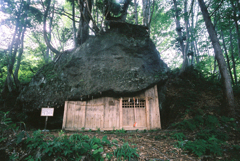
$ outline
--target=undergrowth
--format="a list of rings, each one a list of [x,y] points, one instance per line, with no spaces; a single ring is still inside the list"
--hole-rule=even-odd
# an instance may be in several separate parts
[[[240,129],[238,123],[234,118],[230,118],[223,116],[219,117],[212,115],[203,115],[201,116],[199,115],[192,118],[193,119],[184,120],[176,124],[172,124],[172,128],[176,128],[185,131],[194,132],[192,139],[191,137],[187,138],[183,133],[176,133],[171,136],[178,141],[177,146],[183,149],[193,153],[199,157],[204,156],[202,155],[222,156],[223,152],[230,149],[232,153],[240,153],[236,151],[239,147],[239,145],[228,145],[228,141],[230,137],[237,137],[240,133]],[[227,146],[235,147],[235,151],[231,148],[226,149]]]
[[[19,130],[15,123],[14,124],[8,116],[9,111],[5,113],[0,111],[1,124],[0,128],[0,132],[1,136],[0,141],[1,147],[6,147],[5,151],[8,156],[10,160],[18,161],[19,160],[35,161],[36,160],[54,160],[77,161],[82,159],[83,157],[88,160],[92,160],[101,161],[105,158],[110,160],[114,157],[120,160],[129,160],[132,158],[137,158],[139,157],[137,148],[133,148],[126,142],[119,146],[116,140],[111,141],[104,135],[102,139],[94,137],[90,138],[89,136],[81,134],[73,134],[69,136],[65,135],[63,131],[59,132],[58,136],[43,133],[41,130],[34,131],[30,136],[25,130]],[[114,152],[104,153],[104,147],[109,147],[116,146]],[[117,132],[121,133],[126,131],[122,129]]]
[[[230,118],[225,116],[225,103],[223,100],[222,83],[213,76],[207,76],[197,69],[189,68],[189,70],[179,76],[174,76],[174,74],[167,84],[168,91],[166,93],[166,100],[163,105],[163,109],[161,113],[164,125],[167,128],[176,129],[182,131],[174,134],[170,137],[177,140],[176,145],[181,148],[200,157],[204,157],[204,155],[210,155],[213,157],[221,156],[227,152],[231,153],[234,156],[240,155],[239,148],[238,137],[240,134],[240,129],[238,114],[236,118]],[[233,88],[235,96],[238,96],[240,89],[238,85]],[[231,160],[238,160],[238,158],[236,157]]]

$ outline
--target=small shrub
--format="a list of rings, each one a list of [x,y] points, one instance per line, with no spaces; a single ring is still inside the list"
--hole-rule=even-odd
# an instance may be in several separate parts
[[[202,139],[207,140],[213,136],[214,136],[218,139],[222,141],[227,141],[229,138],[228,134],[217,129],[206,129],[199,131],[197,134],[197,139]]]
[[[185,142],[187,143],[182,147],[186,150],[188,150],[193,153],[200,157],[201,156],[206,154],[210,154],[221,155],[222,153],[221,145],[220,141],[213,136],[207,140],[200,139],[198,140]]]
[[[171,136],[172,138],[177,140],[182,141],[186,138],[184,134],[182,133],[176,133]]]
[[[206,122],[205,123],[207,127],[211,128],[215,128],[220,126],[220,124],[217,117],[212,115],[208,115],[206,118]]]
[[[118,147],[118,148],[114,150],[114,156],[116,156],[118,160],[122,160],[122,156],[125,161],[126,159],[130,161],[131,158],[138,158],[139,156],[137,152],[137,148],[131,148],[128,143],[127,141],[126,143],[125,143],[120,147]]]

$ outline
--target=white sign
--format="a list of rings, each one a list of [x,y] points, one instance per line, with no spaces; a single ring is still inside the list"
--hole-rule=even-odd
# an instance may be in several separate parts
[[[53,116],[54,114],[54,108],[42,108],[41,111],[41,116]]]

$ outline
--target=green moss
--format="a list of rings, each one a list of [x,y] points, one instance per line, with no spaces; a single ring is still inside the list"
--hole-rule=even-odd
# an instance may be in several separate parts
[[[53,65],[56,65],[52,62],[47,64],[42,68],[40,73],[44,76],[47,81],[50,81],[57,78],[58,74],[59,73],[55,70],[55,66]]]

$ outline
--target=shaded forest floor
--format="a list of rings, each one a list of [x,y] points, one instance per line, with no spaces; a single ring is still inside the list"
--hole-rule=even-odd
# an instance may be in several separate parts
[[[141,131],[135,132],[137,131],[131,131],[126,133],[121,130],[117,131],[101,132],[80,132],[80,134],[86,135],[92,138],[94,136],[101,139],[106,135],[111,142],[117,141],[116,146],[111,147],[106,145],[104,148],[103,157],[105,153],[113,152],[118,146],[122,146],[127,141],[131,147],[139,149],[138,150],[139,157],[138,160],[146,160],[159,161],[172,160],[176,161],[203,160],[239,160],[239,153],[233,150],[224,152],[221,156],[211,155],[204,155],[200,157],[190,152],[190,151],[179,148],[179,142],[176,137],[176,134],[179,134],[180,130],[151,130],[147,132]],[[194,134],[189,134],[188,132],[184,132],[186,139],[194,137]],[[51,132],[52,135],[59,136],[58,132]],[[75,132],[69,132],[64,135],[70,136]],[[235,144],[233,140],[228,142],[228,145]],[[112,159],[113,160],[117,159],[114,156]],[[240,145],[240,139],[237,143]],[[225,148],[230,148],[226,146]]]
[[[223,99],[222,86],[220,82],[214,77],[205,77],[202,73],[195,70],[190,70],[179,76],[173,72],[169,74],[169,78],[166,83],[165,94],[165,100],[162,106],[161,112],[162,130],[138,131],[127,132],[124,130],[107,131],[103,132],[98,131],[94,132],[78,132],[76,133],[89,136],[87,141],[90,145],[94,137],[101,139],[96,143],[100,148],[97,154],[101,155],[106,161],[110,153],[114,155],[114,150],[118,155],[121,150],[119,150],[126,142],[130,146],[129,151],[133,153],[131,160],[234,160],[239,160],[240,152],[240,141],[238,137],[240,134],[239,116],[240,94],[240,88],[234,85],[234,91],[237,114],[235,118],[231,118],[226,115],[226,106]],[[56,137],[43,137],[42,135],[48,136],[43,132],[40,139],[40,134],[36,135],[31,131],[15,133],[10,129],[14,127],[3,125],[3,116],[1,122],[0,158],[7,152],[8,156],[12,157],[16,156],[15,160],[30,160],[36,158],[39,153],[38,146],[42,146],[42,142],[52,141],[55,144],[64,141],[56,139],[63,135],[69,136],[73,134],[72,132],[66,132],[64,133],[59,130],[49,132]],[[58,151],[50,154],[48,150],[47,154],[51,156],[49,160],[56,159],[56,155],[63,156]],[[31,141],[24,143],[27,140],[28,136],[33,136]],[[104,141],[104,135],[109,140],[109,144]],[[32,149],[30,148],[34,141],[40,144],[34,144]],[[134,147],[139,156],[134,155]],[[44,145],[46,150],[49,144]],[[63,157],[59,157],[63,160],[68,160]],[[31,154],[32,158],[26,158]],[[34,140],[35,137],[41,140]],[[91,151],[91,155],[96,149]],[[117,157],[112,156],[112,160]],[[86,156],[85,160],[90,160]]]

